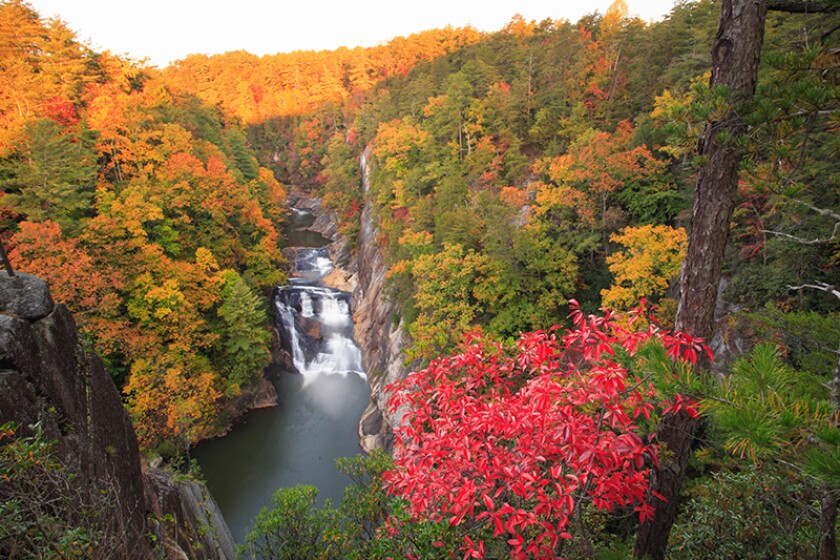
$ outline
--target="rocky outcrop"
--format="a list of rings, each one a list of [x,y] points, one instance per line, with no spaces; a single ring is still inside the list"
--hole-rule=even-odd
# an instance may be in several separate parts
[[[18,272],[14,277],[4,273],[3,280],[0,284],[0,311],[32,320],[38,320],[50,314],[55,306],[45,280],[25,273]]]
[[[146,474],[146,491],[150,499],[150,507],[153,514],[153,528],[156,534],[164,535],[162,545],[169,554],[194,560],[232,560],[236,558],[234,541],[218,507],[204,484],[184,476],[178,476],[156,468],[148,468]]]
[[[113,558],[147,558],[154,554],[148,536],[152,528],[147,517],[149,506],[136,436],[117,389],[98,358],[80,347],[74,319],[63,305],[53,303],[46,282],[33,276],[21,273],[12,277],[0,271],[0,371],[0,423],[13,422],[19,427],[14,437],[25,437],[40,432],[45,440],[55,442],[55,453],[66,479],[72,482],[73,499],[78,501],[73,508],[81,512],[107,507],[107,515],[89,516],[84,522],[95,524],[92,529],[107,538],[108,557]],[[194,540],[212,548],[216,542],[194,532]],[[0,501],[5,501],[4,488],[0,484]],[[193,529],[184,527],[178,531],[188,533]],[[226,558],[232,556],[206,556],[206,558]],[[193,507],[185,502],[183,508]]]
[[[402,351],[410,342],[402,321],[398,304],[390,299],[386,292],[387,269],[383,252],[377,244],[373,212],[370,202],[366,199],[361,218],[361,229],[357,245],[351,256],[344,240],[335,237],[335,230],[326,224],[335,224],[336,220],[313,203],[308,206],[318,216],[312,227],[333,240],[330,251],[337,268],[322,282],[329,287],[352,292],[353,298],[354,339],[362,351],[363,365],[370,381],[371,391],[370,401],[360,420],[359,433],[361,447],[368,452],[376,448],[390,450],[393,444],[392,427],[397,419],[388,416],[386,386],[404,377],[409,370]],[[364,191],[367,196],[369,181],[366,152],[361,161]]]
[[[0,307],[6,311],[0,317],[0,423],[13,422],[20,426],[16,436],[32,436],[38,424],[45,440],[56,442],[55,450],[63,467],[74,474],[74,486],[80,489],[78,499],[92,507],[99,493],[109,493],[117,507],[111,514],[125,534],[113,556],[117,558],[141,558],[148,553],[145,498],[137,439],[116,388],[98,359],[80,349],[74,320],[64,306],[53,304],[45,281],[19,272],[14,278],[0,272]]]
[[[248,409],[255,410],[268,408],[272,408],[278,405],[278,396],[274,384],[265,378],[261,378],[259,382],[253,387],[252,391],[248,396]]]

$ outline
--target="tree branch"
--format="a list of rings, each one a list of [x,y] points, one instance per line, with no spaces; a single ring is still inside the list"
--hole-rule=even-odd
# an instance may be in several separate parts
[[[815,284],[805,284],[798,286],[793,286],[789,285],[788,288],[791,290],[801,290],[807,288],[815,289],[829,293],[840,299],[840,289],[827,283],[819,282]]]
[[[807,207],[820,215],[829,217],[835,220],[840,221],[840,214],[830,209],[817,207],[809,203],[802,201],[798,201],[803,205]]]
[[[780,11],[790,13],[831,13],[840,12],[840,5],[834,0],[768,0],[767,5],[769,10]]]
[[[827,238],[822,238],[806,239],[786,233],[777,231],[762,229],[761,231],[764,233],[770,234],[792,240],[799,244],[810,245],[822,244],[832,242],[838,239],[838,231],[840,231],[840,220],[835,225],[831,236]]]

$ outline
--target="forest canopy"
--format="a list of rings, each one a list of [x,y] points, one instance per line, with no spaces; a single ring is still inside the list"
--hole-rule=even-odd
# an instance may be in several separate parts
[[[840,14],[821,1],[768,2],[783,11],[762,12],[754,85],[746,96],[719,80],[721,0],[679,1],[661,23],[631,18],[624,0],[578,20],[526,21],[517,15],[497,33],[448,28],[421,32],[377,47],[255,56],[242,51],[213,56],[193,55],[161,70],[89,48],[60,20],[45,20],[22,0],[0,1],[0,213],[2,240],[15,267],[48,279],[55,297],[74,312],[88,344],[104,358],[123,392],[143,446],[187,446],[215,433],[225,422],[224,404],[258,379],[269,358],[265,289],[285,280],[282,232],[289,190],[323,199],[351,253],[364,226],[374,231],[389,270],[388,291],[413,342],[404,355],[414,370],[430,372],[459,358],[474,335],[494,348],[511,349],[524,334],[569,327],[570,302],[577,301],[584,317],[605,306],[624,315],[643,301],[654,306],[637,323],[644,332],[674,325],[680,293],[680,268],[697,234],[692,218],[698,180],[706,176],[713,145],[735,161],[731,216],[724,216],[720,291],[709,339],[721,385],[687,386],[708,428],[693,451],[684,512],[671,536],[671,548],[690,558],[717,557],[698,544],[723,535],[732,557],[765,557],[783,549],[798,557],[814,557],[821,534],[814,505],[837,494],[838,433],[831,419],[840,403],[827,387],[840,376],[837,368],[840,242]],[[606,512],[589,510],[575,522],[597,530],[572,547],[572,555],[619,554],[636,527],[620,510],[631,503],[619,500]],[[755,539],[737,519],[752,517],[772,539]],[[630,324],[619,320],[615,327],[632,338]],[[360,160],[367,162],[367,185],[362,184]],[[636,358],[621,354],[631,371]],[[373,222],[360,223],[366,207]],[[555,547],[560,530],[546,540]],[[779,515],[768,519],[766,503]]]

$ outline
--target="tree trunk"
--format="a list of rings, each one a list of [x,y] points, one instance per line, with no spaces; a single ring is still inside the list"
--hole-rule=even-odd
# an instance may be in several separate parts
[[[714,311],[738,183],[738,172],[741,155],[735,141],[745,134],[747,127],[739,116],[742,106],[752,100],[755,92],[767,7],[766,0],[723,0],[718,31],[712,49],[713,66],[710,85],[714,92],[719,86],[727,90],[729,109],[722,119],[707,126],[700,143],[699,153],[707,159],[697,176],[689,246],[680,279],[681,292],[676,321],[676,329],[708,340],[713,332]],[[665,501],[651,497],[651,503],[654,507],[654,518],[640,525],[634,552],[635,559],[664,560],[670,530],[676,518],[680,491],[687,469],[693,437],[700,422],[683,413],[664,417],[658,429],[660,440],[667,448],[659,470],[652,476],[651,489],[665,497]]]
[[[654,508],[654,518],[640,525],[635,546],[634,557],[640,559],[659,560],[664,559],[670,530],[677,516],[680,490],[686,474],[694,435],[699,424],[697,420],[684,411],[668,415],[662,419],[657,431],[657,439],[663,446],[664,452],[660,458],[660,468],[651,472],[650,488],[666,497],[667,502],[653,496],[648,497],[649,502]]]
[[[819,526],[819,560],[836,560],[837,556],[836,525],[838,513],[838,494],[832,487],[824,486],[822,490]],[[833,372],[831,390],[831,400],[835,409],[835,422],[840,430],[840,348],[838,348],[838,361]]]
[[[831,487],[824,487],[822,490],[819,526],[819,551],[818,556],[819,560],[837,560],[836,526],[838,510],[838,497]]]

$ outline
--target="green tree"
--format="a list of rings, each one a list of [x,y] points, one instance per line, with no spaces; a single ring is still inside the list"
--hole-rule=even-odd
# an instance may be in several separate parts
[[[836,540],[836,518],[837,496],[840,491],[840,432],[837,425],[837,402],[840,377],[840,360],[832,373],[832,395],[827,394],[824,385],[825,377],[794,370],[783,363],[776,346],[764,343],[757,346],[749,356],[736,361],[731,374],[702,405],[722,436],[724,449],[742,459],[746,459],[756,465],[780,465],[791,471],[791,475],[821,494],[820,528],[817,532],[821,559],[833,557]]]
[[[98,168],[93,151],[75,135],[65,133],[53,120],[41,119],[27,123],[22,137],[16,144],[17,153],[2,166],[6,176],[2,181],[2,185],[7,194],[2,201],[13,211],[26,216],[32,221],[54,220],[60,224],[64,230],[78,230],[82,219],[89,214]]]
[[[809,502],[814,499],[813,489],[780,468],[770,466],[758,467],[752,465],[733,470],[725,469],[696,480],[688,489],[685,510],[674,526],[669,544],[672,556],[685,560],[716,560],[722,558],[737,558],[747,560],[762,560],[770,558],[814,558],[816,554],[816,519]]]
[[[237,392],[239,387],[256,380],[270,360],[270,356],[267,345],[271,335],[266,328],[267,318],[263,303],[256,293],[250,288],[239,274],[231,270],[220,273],[224,283],[221,289],[221,304],[217,312],[224,324],[223,334],[217,344],[223,355],[222,362],[226,364],[228,391]]]
[[[454,348],[465,334],[477,328],[483,315],[490,311],[487,305],[486,294],[499,291],[492,285],[498,278],[493,272],[494,263],[486,256],[456,244],[445,244],[439,252],[418,257],[411,265],[411,273],[415,286],[414,302],[419,313],[409,330],[414,340],[413,347],[407,352],[410,357],[430,358],[445,350]]]
[[[317,560],[335,558],[338,551],[337,543],[325,543],[325,537],[333,531],[336,524],[335,511],[328,504],[319,510],[315,504],[318,491],[314,486],[300,485],[290,488],[281,488],[272,495],[272,509],[264,508],[257,514],[252,532],[246,538],[245,551],[253,558],[280,560]]]

